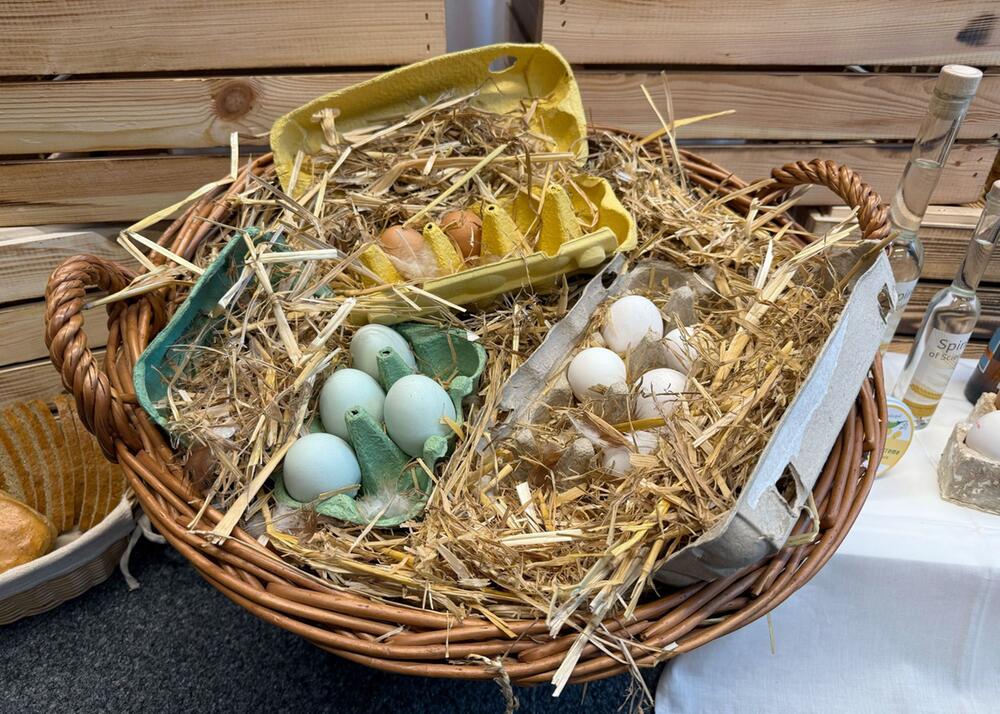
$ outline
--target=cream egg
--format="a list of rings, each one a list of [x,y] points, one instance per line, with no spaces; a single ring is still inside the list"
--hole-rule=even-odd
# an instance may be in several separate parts
[[[348,411],[356,407],[361,407],[377,422],[382,422],[385,393],[375,378],[362,370],[348,368],[335,371],[327,380],[320,391],[319,404],[321,419],[326,431],[346,440],[350,439],[345,417]]]
[[[965,442],[967,446],[982,455],[996,461],[1000,461],[1000,411],[993,411],[982,416],[972,424],[968,431]]]
[[[454,432],[445,422],[445,418],[456,420],[457,414],[451,398],[441,385],[425,375],[415,374],[398,379],[389,389],[384,402],[384,419],[388,436],[408,455],[416,457],[422,456],[425,441],[434,435],[447,436]]]
[[[629,295],[616,300],[607,311],[601,333],[606,345],[617,353],[623,354],[635,347],[646,337],[657,340],[663,337],[663,321],[659,310],[651,300],[638,295]]]
[[[386,326],[375,324],[368,324],[359,328],[351,340],[350,349],[353,367],[362,371],[377,380],[379,377],[377,359],[378,353],[385,348],[392,348],[412,369],[416,370],[416,361],[409,344],[402,335]]]
[[[352,448],[344,439],[329,433],[311,433],[296,440],[285,455],[283,463],[283,479],[285,490],[295,500],[306,503],[315,500],[322,494],[359,485],[361,477],[360,467]]]
[[[626,366],[620,357],[609,349],[598,347],[593,347],[582,350],[570,362],[567,372],[567,378],[574,394],[578,400],[601,396],[593,388],[597,386],[609,387],[614,384],[625,383],[626,379]]]
[[[386,228],[378,237],[378,243],[397,269],[406,279],[413,280],[437,276],[439,272],[436,259],[430,247],[421,233],[414,229],[397,225]]]
[[[640,419],[646,419],[660,417],[666,418],[675,410],[679,403],[687,382],[687,376],[681,372],[668,368],[657,368],[644,373],[636,384],[636,395],[635,414]]]
[[[659,436],[654,430],[643,430],[626,435],[630,441],[630,446],[614,446],[606,447],[602,452],[602,465],[604,469],[614,474],[619,475],[626,473],[632,469],[631,455],[635,453],[644,454],[652,454],[658,446]]]
[[[667,349],[666,359],[669,367],[683,373],[689,373],[694,362],[699,356],[698,352],[691,339],[695,333],[695,328],[690,326],[671,329],[663,339]]]

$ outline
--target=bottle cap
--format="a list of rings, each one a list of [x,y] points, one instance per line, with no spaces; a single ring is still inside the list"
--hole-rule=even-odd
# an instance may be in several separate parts
[[[972,98],[975,94],[983,75],[980,70],[966,65],[951,64],[943,67],[935,84],[934,91],[960,98]]]

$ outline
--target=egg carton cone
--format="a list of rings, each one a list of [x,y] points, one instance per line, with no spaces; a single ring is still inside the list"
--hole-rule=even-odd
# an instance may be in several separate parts
[[[956,424],[950,436],[938,466],[938,476],[939,490],[942,498],[960,505],[991,513],[1000,515],[1000,462],[983,455],[966,445],[966,438],[971,427],[981,417],[996,410],[997,393],[984,393],[980,397],[967,421]]]
[[[375,519],[375,526],[390,527],[420,517],[433,487],[428,473],[389,439],[382,425],[360,407],[346,415],[348,430],[361,470],[360,490],[354,494],[337,494],[313,505],[319,513],[366,526]],[[236,237],[227,244],[198,280],[182,305],[137,361],[133,376],[139,403],[157,424],[170,434],[165,403],[170,378],[183,363],[183,351],[171,349],[176,345],[190,343],[190,335],[200,334],[205,344],[213,338],[212,324],[221,313],[220,303],[244,273],[247,245],[242,237]],[[408,342],[414,354],[419,372],[448,385],[446,390],[454,405],[458,423],[463,423],[462,401],[476,390],[486,362],[486,351],[462,330],[415,323],[405,323],[392,326]],[[398,379],[415,372],[393,349],[384,349],[377,356],[380,384],[386,392]],[[429,470],[450,453],[454,441],[452,437],[431,436],[424,445],[422,459]],[[278,473],[275,497],[285,505],[299,507],[307,505],[293,500],[284,488]],[[248,228],[247,233],[255,240],[263,239],[259,230]],[[371,507],[376,497],[388,508],[380,515],[381,508]],[[317,416],[310,427],[315,431],[323,431],[322,425]],[[183,442],[180,434],[171,435]]]
[[[895,293],[892,274],[885,254],[881,252],[850,283],[850,296],[797,396],[790,403],[733,508],[710,529],[668,558],[655,576],[658,581],[675,587],[724,577],[776,553],[784,546],[808,499],[876,355]],[[695,322],[694,301],[703,282],[665,262],[645,261],[630,269],[624,256],[618,255],[584,289],[581,298],[505,385],[500,401],[502,419],[492,432],[494,442],[509,437],[523,440],[522,448],[534,448],[522,433],[524,424],[545,422],[551,409],[570,403],[572,396],[565,375],[566,368],[591,328],[594,313],[611,298],[667,280],[672,289],[665,314],[678,317],[682,326]],[[637,353],[628,355],[633,372],[667,365],[654,344],[646,344]],[[868,242],[830,260],[835,276],[845,274],[872,246]],[[777,484],[791,482],[790,496],[783,495]],[[477,446],[483,451],[490,446],[485,440]],[[608,409],[615,408],[613,394]],[[679,325],[666,324],[666,331]]]

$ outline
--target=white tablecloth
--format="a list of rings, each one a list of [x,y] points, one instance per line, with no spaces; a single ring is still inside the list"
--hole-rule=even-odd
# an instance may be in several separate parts
[[[858,520],[838,552],[817,576],[772,613],[775,650],[773,654],[766,618],[667,664],[656,691],[656,714],[743,712],[848,713],[1000,713],[1000,517],[944,502],[938,495],[936,468],[952,426],[972,411],[961,391],[975,363],[963,359],[933,422],[918,435],[899,465],[877,481]],[[887,384],[891,386],[902,362],[902,355],[889,355],[886,360]]]

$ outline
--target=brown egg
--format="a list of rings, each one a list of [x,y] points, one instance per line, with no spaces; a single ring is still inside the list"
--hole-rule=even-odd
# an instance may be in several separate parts
[[[379,236],[378,242],[385,253],[404,277],[411,280],[436,276],[438,272],[437,266],[434,256],[421,233],[417,230],[399,225],[387,227]]]
[[[467,259],[480,253],[480,245],[482,226],[482,221],[474,212],[467,210],[452,210],[443,215],[440,226],[455,244],[464,258]]]

